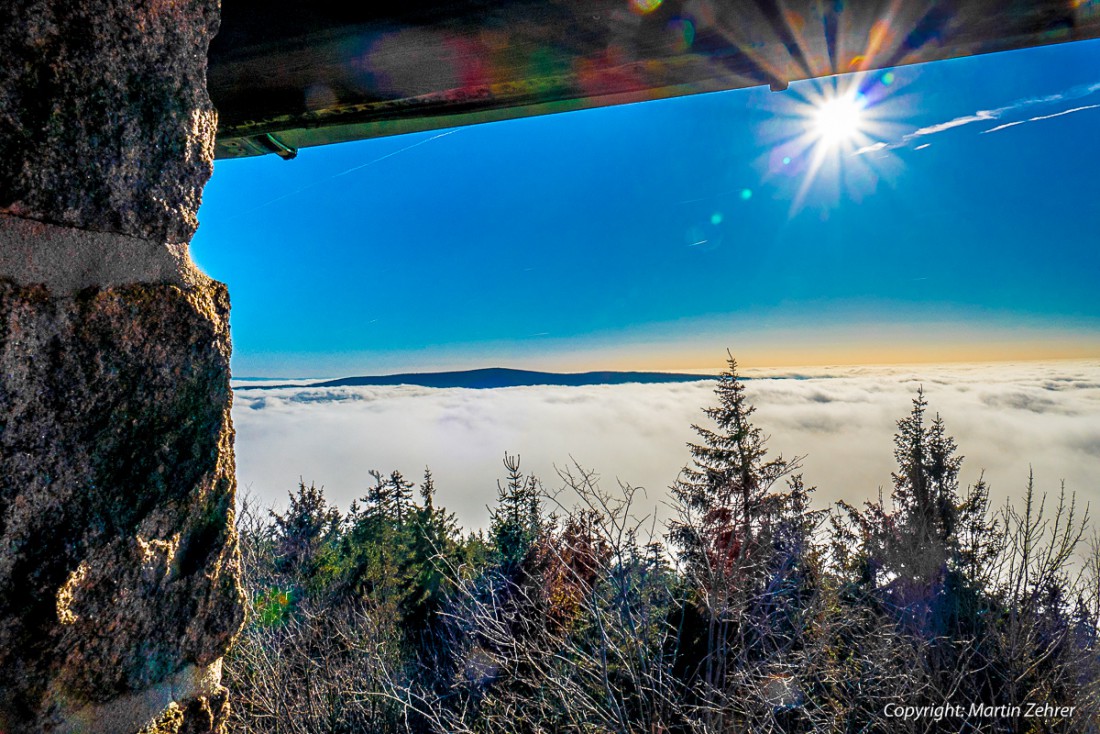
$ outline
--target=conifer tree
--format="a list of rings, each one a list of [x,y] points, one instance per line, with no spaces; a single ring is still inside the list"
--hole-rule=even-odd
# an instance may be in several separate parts
[[[409,517],[412,498],[413,483],[406,480],[400,472],[395,470],[387,477],[383,477],[377,470],[370,470],[369,475],[376,480],[364,499],[367,504],[367,512],[382,518],[398,527],[404,524]]]
[[[693,426],[700,442],[688,444],[693,458],[671,489],[680,516],[669,525],[668,539],[678,552],[687,589],[676,623],[678,641],[677,670],[703,716],[701,731],[751,730],[733,702],[754,697],[771,661],[781,666],[793,664],[796,647],[805,646],[802,611],[813,598],[816,574],[811,561],[810,534],[815,517],[808,512],[808,492],[797,475],[791,478],[790,491],[777,491],[776,482],[798,468],[798,461],[767,457],[765,434],[750,421],[755,408],[749,403],[733,357],[728,355],[727,369],[720,375],[715,389],[718,405],[704,410],[717,428]]]
[[[897,422],[898,430],[894,438],[898,471],[893,474],[895,507],[902,512],[916,541],[936,549],[938,553],[944,554],[955,536],[958,517],[958,475],[964,457],[956,455],[957,446],[953,438],[947,435],[944,422],[938,413],[929,426],[924,424],[927,405],[922,389],[918,389],[910,415]]]
[[[290,507],[282,514],[272,511],[276,564],[278,570],[296,575],[302,583],[308,585],[323,563],[323,557],[337,541],[342,518],[338,509],[327,504],[323,490],[312,483],[307,487],[301,479],[297,492],[289,494]]]
[[[409,628],[426,628],[431,626],[431,622],[445,592],[448,578],[452,570],[447,566],[457,554],[457,523],[454,514],[435,506],[434,499],[436,489],[431,471],[426,467],[420,489],[423,505],[415,509],[416,516],[409,551],[408,563],[411,576],[411,591],[405,603],[404,621]]]
[[[925,420],[927,405],[922,389],[918,389],[910,414],[897,422],[898,430],[894,438],[898,470],[893,474],[894,490],[892,497],[895,511],[891,519],[896,530],[883,538],[887,546],[883,549],[892,559],[895,571],[915,581],[931,582],[943,578],[944,574],[966,572],[973,575],[982,573],[981,565],[997,554],[997,522],[989,517],[989,496],[987,484],[981,479],[969,488],[964,496],[960,495],[959,474],[964,457],[958,455],[956,441],[947,434],[944,421],[938,413],[929,425]]]
[[[915,634],[938,641],[928,647],[925,665],[938,676],[949,678],[965,645],[962,640],[980,638],[993,603],[987,592],[989,568],[1000,551],[1003,540],[996,520],[990,516],[988,487],[982,479],[960,494],[959,474],[963,460],[940,415],[926,421],[927,402],[922,389],[917,392],[908,415],[898,421],[894,442],[898,469],[893,473],[892,512],[880,501],[869,504],[863,514],[847,507],[849,516],[861,527],[865,590],[883,602],[901,624]]]
[[[520,457],[505,454],[504,464],[508,473],[506,482],[502,485],[498,480],[498,499],[496,508],[490,512],[490,534],[502,568],[509,575],[515,574],[527,558],[543,530],[539,481],[532,475],[525,476],[520,468]]]
[[[356,503],[347,517],[348,530],[344,535],[345,590],[357,595],[371,598],[384,605],[394,605],[395,610],[405,603],[410,588],[409,549],[412,542],[414,522],[412,496],[413,483],[407,481],[399,471],[393,471],[388,477],[375,470],[368,472],[375,481],[362,499],[363,507]]]
[[[685,516],[670,524],[670,539],[679,549],[689,568],[706,569],[709,574],[726,574],[745,556],[775,503],[775,498],[767,496],[777,480],[797,467],[797,462],[789,462],[780,457],[766,461],[766,437],[750,420],[755,409],[747,400],[734,357],[728,355],[727,369],[720,375],[715,390],[719,405],[703,410],[717,425],[718,430],[692,425],[701,442],[688,444],[693,460],[693,465],[685,468],[672,488],[672,495]]]
[[[931,427],[924,422],[927,405],[922,389],[918,389],[909,414],[897,422],[897,431],[894,437],[895,457],[898,467],[892,476],[894,486],[892,499],[896,514],[895,521],[898,531],[882,538],[888,564],[904,580],[919,582],[931,580],[939,575],[946,561],[947,527],[951,522],[944,515],[950,512],[948,497],[941,495],[957,486],[956,476],[961,457],[953,457],[954,442],[945,436],[939,415]],[[936,433],[937,452],[933,450],[933,429]]]

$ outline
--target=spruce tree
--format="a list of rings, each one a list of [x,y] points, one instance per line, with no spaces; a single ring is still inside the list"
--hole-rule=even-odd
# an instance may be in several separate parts
[[[541,510],[541,491],[537,480],[533,475],[525,476],[520,468],[520,457],[505,454],[504,464],[508,474],[505,484],[497,483],[498,495],[497,507],[490,513],[490,535],[502,568],[507,575],[514,575],[526,560],[543,530]]]
[[[448,579],[453,576],[453,570],[447,566],[456,558],[458,551],[458,535],[457,522],[454,514],[434,505],[435,485],[431,470],[426,467],[420,489],[423,505],[415,509],[415,519],[409,553],[409,567],[411,578],[411,591],[405,602],[404,616],[406,625],[411,629],[430,627],[444,595]]]
[[[898,469],[893,473],[892,512],[880,502],[870,503],[863,514],[847,508],[862,528],[864,544],[862,553],[868,572],[863,581],[909,631],[937,642],[928,648],[928,666],[948,676],[956,662],[962,640],[980,636],[992,602],[985,590],[989,569],[1001,548],[1002,538],[996,520],[990,517],[988,487],[982,479],[960,494],[959,477],[963,457],[958,455],[956,442],[947,432],[944,420],[937,414],[930,422],[925,418],[928,405],[922,390],[918,390],[908,415],[898,421],[894,442]]]
[[[289,493],[290,506],[282,515],[272,511],[274,546],[277,570],[294,575],[303,586],[310,587],[338,539],[341,517],[339,510],[328,505],[323,490],[312,483],[307,487],[300,478],[297,493]]]
[[[797,462],[789,462],[780,457],[766,461],[766,437],[750,420],[755,409],[747,400],[735,359],[728,354],[727,368],[719,377],[715,390],[718,406],[704,409],[705,414],[717,425],[717,430],[695,425],[691,426],[700,438],[700,443],[689,443],[693,464],[684,468],[671,491],[683,517],[670,524],[670,540],[679,550],[689,569],[706,570],[707,575],[726,574],[746,555],[766,517],[774,508],[776,498],[768,495],[777,480],[797,467]]]
[[[806,644],[803,621],[817,582],[809,536],[816,518],[808,509],[808,492],[797,475],[791,478],[790,491],[777,491],[776,482],[798,468],[798,461],[767,457],[766,436],[751,421],[755,408],[749,403],[733,357],[728,355],[727,369],[719,376],[715,391],[718,405],[704,410],[716,427],[692,426],[700,441],[688,444],[692,459],[671,489],[679,517],[669,525],[668,541],[676,548],[687,586],[675,623],[677,631],[676,671],[692,693],[692,704],[705,713],[700,727],[708,731],[731,731],[751,728],[729,703],[756,697],[771,665],[787,670],[794,663],[797,648]]]
[[[898,470],[893,474],[894,490],[892,495],[894,513],[889,515],[895,530],[884,535],[885,549],[895,570],[901,577],[925,583],[943,579],[944,573],[964,573],[971,576],[981,575],[983,566],[997,553],[997,522],[989,517],[989,493],[987,484],[981,478],[962,495],[959,488],[959,474],[964,457],[957,455],[957,443],[946,431],[945,423],[938,413],[929,424],[925,420],[927,405],[922,388],[918,390],[910,414],[897,422],[898,430],[894,438]]]
[[[409,517],[412,501],[412,492],[414,484],[406,480],[400,472],[395,470],[388,477],[384,477],[376,470],[371,470],[369,473],[376,483],[370,488],[364,500],[367,505],[367,513],[384,519],[396,527],[402,526]]]
[[[393,471],[388,477],[375,470],[368,472],[375,481],[361,500],[363,507],[355,503],[347,519],[348,529],[344,536],[345,592],[370,599],[385,606],[392,605],[395,610],[402,608],[410,591],[409,549],[414,537],[414,505],[411,498],[414,484],[405,480],[401,472]]]
[[[958,518],[958,476],[964,457],[956,455],[957,446],[953,438],[947,434],[943,419],[937,413],[930,425],[925,426],[925,413],[927,405],[922,389],[918,389],[910,415],[897,422],[898,430],[894,438],[898,470],[893,474],[895,507],[902,512],[916,541],[945,553],[955,537]]]

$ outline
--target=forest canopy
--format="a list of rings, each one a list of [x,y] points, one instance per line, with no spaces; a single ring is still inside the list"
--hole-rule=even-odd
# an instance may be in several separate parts
[[[548,489],[507,453],[488,529],[465,532],[442,504],[430,469],[415,481],[397,472],[371,472],[369,490],[344,513],[329,504],[321,488],[301,482],[283,511],[265,511],[246,499],[237,513],[250,621],[225,663],[236,732],[719,732],[1096,731],[1100,717],[1100,547],[1086,535],[1092,524],[1064,486],[1052,496],[1039,491],[1029,476],[1021,500],[994,509],[984,480],[961,488],[959,448],[921,390],[894,435],[896,466],[889,491],[867,487],[868,502],[816,508],[796,457],[771,456],[732,356],[690,447],[692,459],[669,491],[674,518],[663,527],[634,513],[637,487],[605,487],[593,471],[575,465],[559,471],[559,487]]]

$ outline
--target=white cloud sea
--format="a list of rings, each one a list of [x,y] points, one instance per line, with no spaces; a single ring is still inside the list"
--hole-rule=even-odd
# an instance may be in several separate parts
[[[367,490],[370,469],[399,470],[417,481],[427,464],[437,479],[438,501],[456,513],[467,528],[486,525],[504,452],[522,454],[524,469],[540,476],[549,488],[560,484],[554,468],[575,461],[599,472],[608,487],[618,480],[647,488],[648,506],[667,516],[660,504],[689,455],[685,443],[693,439],[691,424],[705,422],[700,408],[713,402],[712,382],[576,387],[523,387],[483,390],[394,387],[289,388],[237,391],[234,412],[239,483],[264,504],[283,504],[300,477],[324,486],[330,499],[343,509]],[[932,413],[940,412],[964,456],[962,483],[974,483],[983,470],[997,501],[1020,494],[1032,466],[1039,488],[1056,491],[1061,480],[1083,500],[1100,503],[1100,360],[1010,364],[815,368],[747,371],[747,394],[756,407],[755,421],[770,437],[769,452],[804,456],[803,469],[807,483],[817,485],[818,506],[840,499],[861,502],[889,489],[895,422],[907,414],[918,385],[923,385]]]

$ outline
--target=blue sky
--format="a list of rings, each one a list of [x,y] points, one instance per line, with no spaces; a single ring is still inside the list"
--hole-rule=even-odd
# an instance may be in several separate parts
[[[234,368],[237,375],[335,375],[499,365],[571,370],[598,368],[714,369],[728,346],[749,365],[1074,357],[1100,354],[1100,183],[1100,42],[1083,42],[895,69],[860,81],[867,91],[860,137],[830,149],[790,141],[814,138],[814,108],[805,101],[831,92],[833,81],[797,83],[779,94],[762,88],[688,97],[304,150],[289,163],[273,156],[218,162],[205,194],[192,256],[206,272],[229,285],[233,303]],[[834,82],[845,91],[852,77]]]

